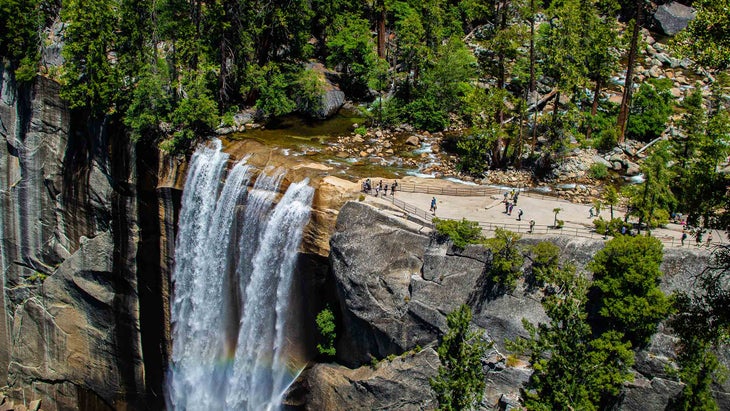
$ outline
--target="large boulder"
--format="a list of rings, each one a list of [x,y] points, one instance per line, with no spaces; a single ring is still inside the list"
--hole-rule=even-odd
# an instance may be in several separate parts
[[[429,385],[429,379],[435,376],[440,365],[437,353],[429,347],[418,353],[407,353],[397,358],[380,361],[375,366],[367,365],[355,369],[351,369],[335,364],[317,364],[305,371],[290,389],[284,399],[284,404],[290,408],[309,410],[342,410],[346,409],[391,410],[430,410],[436,408],[435,396]]]
[[[657,28],[665,34],[670,36],[675,34],[687,27],[688,23],[696,17],[696,13],[694,9],[675,1],[659,6],[654,14],[654,18]]]
[[[490,256],[481,248],[471,247],[459,254],[451,251],[447,244],[439,244],[417,230],[421,227],[412,225],[399,218],[387,216],[371,206],[356,202],[347,202],[339,213],[335,233],[331,239],[331,264],[335,278],[344,327],[337,349],[339,358],[346,365],[359,365],[370,362],[371,358],[382,358],[391,354],[399,354],[418,345],[426,346],[446,330],[445,315],[469,300]]]

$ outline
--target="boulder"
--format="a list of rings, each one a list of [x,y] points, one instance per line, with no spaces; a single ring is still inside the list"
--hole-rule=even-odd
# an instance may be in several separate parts
[[[337,113],[344,104],[345,100],[345,95],[336,84],[329,79],[337,74],[329,70],[320,63],[311,63],[307,65],[307,70],[313,70],[320,79],[323,86],[323,91],[319,98],[319,103],[318,107],[308,107],[303,110],[313,118],[325,119],[330,117]]]
[[[673,35],[684,29],[696,16],[695,10],[678,2],[674,1],[658,7],[654,15],[655,24],[660,31],[667,35]]]
[[[610,169],[614,167],[613,166],[611,162],[598,155],[594,155],[592,158],[593,163],[601,164]]]
[[[286,393],[283,402],[285,406],[306,410],[343,410],[347,409],[390,410],[433,410],[437,405],[434,392],[430,388],[429,379],[436,376],[440,361],[434,349],[427,348],[417,353],[409,352],[391,360],[381,360],[376,366],[366,365],[356,369],[351,369],[335,364],[317,364],[305,371]]]
[[[419,137],[415,135],[412,135],[407,138],[405,143],[412,146],[420,146],[420,141]]]

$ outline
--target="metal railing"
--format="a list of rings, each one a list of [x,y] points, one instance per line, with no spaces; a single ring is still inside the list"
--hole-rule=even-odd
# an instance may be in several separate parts
[[[470,188],[442,187],[423,184],[407,183],[400,183],[397,187],[397,191],[413,193],[421,193],[442,195],[455,196],[482,196],[500,193],[500,189],[488,187],[474,188]]]

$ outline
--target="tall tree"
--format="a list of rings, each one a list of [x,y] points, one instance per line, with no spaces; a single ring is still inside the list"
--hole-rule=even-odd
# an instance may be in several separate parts
[[[627,188],[630,209],[629,213],[639,218],[639,226],[646,224],[648,231],[663,220],[667,220],[669,210],[673,209],[676,201],[669,187],[673,177],[668,165],[671,158],[666,142],[656,144],[654,150],[641,167],[645,181],[639,185],[631,186]]]
[[[69,102],[70,108],[85,108],[94,116],[99,117],[110,111],[117,97],[120,88],[119,67],[112,63],[110,56],[115,50],[115,32],[117,28],[116,0],[68,0],[62,9],[61,18],[68,23],[65,33],[65,45],[62,51],[65,60],[61,96]]]
[[[618,138],[618,143],[624,143],[625,135],[628,120],[633,90],[633,79],[639,44],[639,35],[640,29],[644,23],[647,4],[647,0],[634,0],[629,2],[628,9],[632,10],[633,19],[631,30],[632,33],[627,57],[625,81],[622,95],[622,99],[617,120]]]
[[[662,273],[659,268],[662,260],[662,244],[658,239],[651,237],[618,236],[608,242],[604,248],[598,252],[588,266],[594,277],[591,293],[591,307],[589,312],[595,313],[591,321],[595,330],[599,333],[610,331],[622,332],[635,348],[645,346],[656,329],[658,323],[666,318],[670,311],[670,301],[658,286]]]
[[[530,410],[544,410],[563,409],[598,410],[604,401],[619,394],[623,382],[632,378],[629,370],[635,359],[629,343],[623,340],[620,332],[610,331],[595,337],[587,321],[586,306],[587,300],[586,295],[588,283],[586,279],[575,275],[574,267],[568,266],[551,269],[553,275],[546,278],[548,292],[542,302],[550,322],[533,325],[523,318],[523,325],[529,334],[529,338],[520,338],[507,344],[508,348],[530,356],[533,372],[527,385],[525,406]]]

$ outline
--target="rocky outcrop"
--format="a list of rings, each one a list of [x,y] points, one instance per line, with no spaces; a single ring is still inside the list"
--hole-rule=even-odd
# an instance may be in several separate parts
[[[674,1],[658,7],[654,15],[657,28],[667,35],[673,35],[684,29],[696,16],[695,10],[678,2]]]
[[[367,365],[356,369],[351,369],[333,364],[318,364],[308,369],[289,391],[285,401],[286,409],[319,410],[358,409],[363,410],[430,410],[436,408],[435,396],[429,387],[429,379],[436,376],[440,362],[436,353],[431,347],[417,353],[407,353],[391,360],[380,361],[374,366]]]
[[[360,366],[372,360],[401,354],[418,345],[425,346],[436,343],[445,330],[445,315],[461,304],[468,303],[474,311],[473,323],[483,329],[494,343],[495,354],[484,360],[488,382],[485,394],[485,406],[497,407],[518,398],[531,372],[522,361],[506,366],[505,340],[526,335],[522,325],[523,317],[533,323],[546,322],[547,318],[540,303],[541,290],[530,290],[521,282],[515,291],[504,294],[483,275],[491,261],[490,253],[480,247],[470,246],[460,252],[422,231],[421,227],[396,217],[391,217],[366,204],[349,202],[341,210],[331,242],[331,262],[341,317],[342,330],[338,330],[338,361],[351,366]],[[617,409],[626,410],[646,409],[643,397],[662,410],[683,387],[668,370],[674,366],[677,338],[662,324],[646,349],[637,352],[634,381],[626,384]],[[661,267],[664,274],[660,288],[666,293],[693,288],[695,276],[706,266],[708,254],[707,250],[667,248]],[[543,238],[555,244],[561,249],[561,259],[573,262],[586,276],[585,267],[605,242],[598,240],[572,239],[568,237]],[[300,381],[301,386],[318,391],[309,398],[327,398],[343,406],[348,403],[346,397],[334,399],[334,394],[322,394],[321,389],[330,393],[328,384],[335,384],[335,393],[346,392],[340,379],[320,376],[324,369],[330,376],[339,366],[318,365]],[[727,397],[727,386],[717,386],[716,397],[721,400]],[[535,243],[538,239],[522,240],[525,247]],[[373,400],[358,398],[358,404]]]
[[[167,294],[155,286],[160,283],[159,234],[140,227],[140,221],[157,223],[157,206],[150,207],[137,196],[138,186],[153,191],[156,180],[138,182],[137,172],[152,164],[152,174],[157,174],[156,156],[137,158],[134,148],[119,127],[104,120],[91,120],[82,112],[71,112],[59,97],[59,84],[44,78],[23,86],[16,85],[11,74],[3,70],[0,74],[0,139],[0,187],[3,271],[0,316],[8,321],[0,321],[0,385],[8,385],[8,394],[12,399],[42,398],[44,410],[71,409],[141,409],[162,407],[162,377],[165,352],[163,307],[154,301]],[[138,264],[157,254],[155,263],[138,270]],[[157,332],[142,333],[156,328]]]

